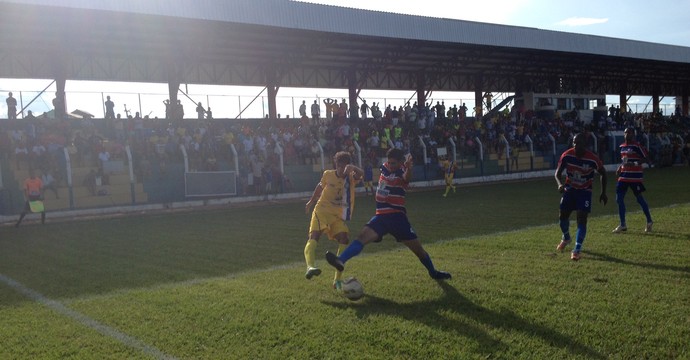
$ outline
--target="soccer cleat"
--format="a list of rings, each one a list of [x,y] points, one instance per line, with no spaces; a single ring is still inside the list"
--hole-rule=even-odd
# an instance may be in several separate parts
[[[566,247],[570,244],[571,240],[572,239],[563,239],[557,246],[557,251],[564,251]]]
[[[339,259],[337,255],[329,251],[326,251],[326,259],[329,264],[334,267],[340,272],[344,271],[344,263]]]
[[[651,233],[652,231],[653,222],[648,222],[645,227],[645,233]]]
[[[309,267],[307,270],[305,275],[306,279],[310,280],[312,277],[320,275],[322,271],[318,268],[314,267]]]
[[[342,281],[340,280],[335,280],[332,286],[334,290],[338,291],[342,291]]]
[[[619,233],[627,231],[627,226],[622,225],[618,225],[612,232],[613,233]]]
[[[579,252],[572,252],[571,255],[571,260],[576,261],[580,260],[581,256]]]
[[[438,270],[434,273],[430,273],[430,275],[433,279],[440,280],[451,279],[452,277],[450,273],[443,271],[438,271]]]

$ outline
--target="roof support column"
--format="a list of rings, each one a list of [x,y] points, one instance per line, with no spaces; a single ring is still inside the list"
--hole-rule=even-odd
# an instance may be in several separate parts
[[[652,97],[653,112],[654,114],[658,114],[660,109],[659,91],[657,86],[654,86]]]
[[[627,84],[626,82],[622,82],[620,87],[619,94],[619,100],[621,112],[627,112],[627,98],[628,94],[627,93]]]
[[[483,88],[482,90],[483,79],[481,75],[477,75],[475,78],[475,84],[474,105],[475,117],[478,118],[482,116],[483,110]]]
[[[277,105],[276,100],[277,94],[279,87],[272,85],[267,85],[268,103],[269,119],[277,119]]]
[[[357,90],[358,85],[357,80],[356,72],[353,70],[349,70],[347,76],[348,84],[349,106],[349,117],[351,120],[358,119],[358,113],[357,100],[359,92]]]
[[[177,102],[177,96],[180,86],[181,85],[179,81],[172,81],[172,80],[168,82],[169,99],[171,104],[176,104]]]
[[[517,99],[517,97],[521,97],[523,96],[523,92],[526,88],[525,84],[525,80],[524,76],[521,75],[516,78],[516,82],[514,92]]]
[[[54,109],[54,117],[57,119],[62,119],[66,118],[66,95],[65,91],[66,85],[66,77],[65,73],[66,63],[66,56],[63,51],[58,51],[53,62],[53,72],[55,76],[56,91],[55,96],[52,102]]]
[[[65,90],[66,84],[66,80],[63,76],[59,76],[59,77],[55,79],[56,87],[56,96],[53,101],[54,109],[54,114],[56,119],[62,119],[66,118],[66,95]]]
[[[527,87],[525,76],[519,74],[516,79],[516,84],[515,91],[514,105],[521,113],[524,109],[525,102],[524,101],[523,92],[526,91]]]
[[[168,80],[168,84],[169,102],[165,105],[165,109],[166,119],[171,120],[178,120],[178,114],[180,112],[177,106],[178,100],[178,92],[179,92],[181,83],[178,68],[178,64],[172,61],[167,64]],[[179,116],[179,120],[181,120],[183,116]]]
[[[276,119],[278,118],[276,98],[277,98],[277,93],[279,89],[276,72],[274,68],[270,67],[265,70],[266,78],[266,83],[268,107],[268,115],[269,119]]]
[[[682,98],[681,102],[682,110],[682,115],[687,117],[690,113],[688,108],[689,104],[689,95],[690,97],[688,85],[684,85],[682,91]]]
[[[474,109],[475,113],[475,117],[481,117],[483,114],[483,94],[481,90],[477,90],[479,91],[475,91],[474,98],[475,98]]]
[[[421,71],[417,73],[417,87],[416,91],[417,95],[417,101],[418,107],[422,107],[425,106],[426,100],[426,95],[425,91],[426,83],[426,77],[424,72]]]
[[[181,118],[178,119],[178,106],[177,108],[178,99],[177,95],[181,84],[178,80],[169,80],[168,84],[169,98],[169,103],[165,105],[166,107],[165,111],[167,120],[181,120]]]

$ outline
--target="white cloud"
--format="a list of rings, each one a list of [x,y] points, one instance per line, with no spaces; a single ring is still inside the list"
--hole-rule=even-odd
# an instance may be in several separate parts
[[[574,17],[570,17],[555,24],[560,25],[573,27],[593,25],[596,24],[600,24],[608,22],[610,20],[607,18],[596,18]]]

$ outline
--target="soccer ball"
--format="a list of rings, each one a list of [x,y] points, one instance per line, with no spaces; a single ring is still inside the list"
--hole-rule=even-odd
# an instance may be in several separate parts
[[[354,301],[358,300],[364,296],[364,290],[362,285],[355,277],[350,277],[342,281],[342,292],[343,296],[344,296],[350,300]]]

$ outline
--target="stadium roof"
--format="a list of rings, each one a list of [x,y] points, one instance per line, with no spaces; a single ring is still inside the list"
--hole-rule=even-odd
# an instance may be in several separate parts
[[[690,84],[690,48],[645,42],[457,20],[423,17],[311,4],[284,0],[128,0],[106,1],[69,0],[0,0],[6,22],[0,22],[0,43],[10,51],[0,54],[0,77],[64,78],[82,80],[132,81],[246,85],[266,85],[269,81],[281,86],[344,88],[354,78],[358,88],[394,89],[415,89],[421,81],[426,89],[441,90],[474,91],[478,87],[486,91],[544,90],[589,93],[619,93],[623,88],[629,94],[679,95]]]

